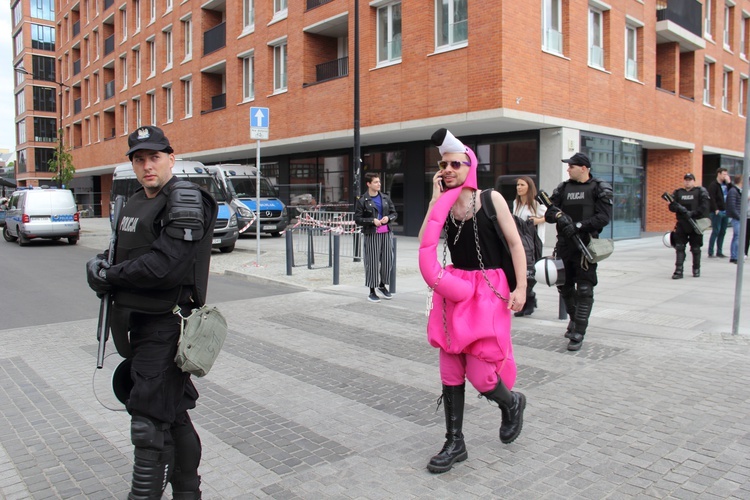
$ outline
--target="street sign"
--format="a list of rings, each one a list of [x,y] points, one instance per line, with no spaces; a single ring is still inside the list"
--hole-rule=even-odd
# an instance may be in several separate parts
[[[253,139],[269,139],[269,133],[270,113],[269,108],[261,107],[250,107],[250,137]]]

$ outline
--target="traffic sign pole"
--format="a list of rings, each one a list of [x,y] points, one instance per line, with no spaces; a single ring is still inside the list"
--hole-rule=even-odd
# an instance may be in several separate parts
[[[267,140],[269,137],[270,113],[268,108],[258,107],[250,107],[250,135],[251,139],[256,139],[256,266],[260,266],[260,236],[261,232],[260,205],[260,188],[261,176],[260,167],[261,147],[260,143],[261,139]]]

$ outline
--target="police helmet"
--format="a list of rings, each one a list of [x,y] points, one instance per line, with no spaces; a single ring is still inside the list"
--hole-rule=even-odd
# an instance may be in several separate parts
[[[662,239],[663,244],[668,248],[674,248],[674,232],[668,232],[666,233],[665,233]]]
[[[134,385],[131,375],[132,358],[127,358],[120,363],[114,371],[112,377],[112,388],[117,399],[125,406],[130,396],[130,393]]]
[[[557,286],[565,284],[565,274],[563,261],[552,257],[544,257],[535,263],[535,278],[537,282],[551,286]]]

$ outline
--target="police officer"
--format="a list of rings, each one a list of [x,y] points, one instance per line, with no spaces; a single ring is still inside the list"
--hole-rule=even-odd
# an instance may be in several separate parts
[[[692,173],[686,173],[684,177],[684,188],[680,188],[674,191],[673,195],[674,201],[669,204],[669,210],[676,214],[677,220],[674,232],[674,245],[676,253],[675,271],[672,276],[673,279],[683,279],[683,266],[686,256],[686,246],[689,241],[692,257],[692,272],[694,277],[700,277],[701,248],[703,243],[703,236],[694,226],[694,220],[700,218],[708,216],[710,205],[710,199],[708,191],[703,186],[696,186],[695,177]]]
[[[181,371],[174,362],[180,331],[180,318],[172,312],[178,305],[183,315],[205,303],[213,228],[218,208],[212,197],[193,183],[179,180],[171,174],[175,158],[168,139],[158,127],[147,126],[140,128],[128,137],[128,156],[141,187],[128,201],[117,223],[117,242],[114,265],[108,266],[106,252],[87,262],[87,277],[90,287],[99,295],[112,292],[115,307],[125,319],[130,341],[117,338],[119,325],[112,324],[116,347],[131,363],[130,375],[133,383],[126,406],[131,416],[131,440],[135,448],[132,487],[128,499],[159,499],[169,481],[175,499],[199,499],[201,495],[198,468],[201,456],[201,444],[187,411],[195,407],[198,394],[188,374]]]
[[[611,220],[613,200],[613,193],[611,185],[590,175],[591,164],[588,157],[582,153],[576,153],[570,158],[562,161],[568,164],[569,179],[558,185],[550,198],[552,205],[545,214],[545,220],[550,223],[555,223],[557,230],[557,241],[555,253],[564,263],[565,271],[565,284],[557,287],[570,319],[565,335],[570,340],[567,347],[568,351],[578,351],[581,347],[586,331],[594,300],[594,287],[598,284],[596,271],[597,265],[586,261],[576,243],[574,238],[579,237],[584,244],[588,244],[591,238],[598,238],[599,233]]]

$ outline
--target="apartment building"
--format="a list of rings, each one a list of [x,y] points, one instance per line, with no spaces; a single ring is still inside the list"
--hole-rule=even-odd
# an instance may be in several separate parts
[[[71,146],[77,173],[72,184],[81,203],[106,216],[113,168],[124,160],[128,134],[149,123],[164,128],[180,158],[216,163],[255,163],[259,152],[264,174],[277,182],[284,202],[299,194],[311,194],[318,203],[351,207],[355,172],[378,171],[400,211],[399,232],[416,236],[426,209],[438,152],[427,142],[433,131],[444,125],[478,153],[480,187],[497,187],[510,200],[518,175],[529,175],[548,192],[567,176],[561,160],[580,150],[591,156],[594,174],[612,183],[615,191],[614,222],[606,229],[615,238],[639,237],[642,231],[670,230],[675,220],[659,195],[680,186],[688,170],[708,184],[719,165],[741,172],[747,104],[750,0],[411,0],[207,0],[19,0],[11,2],[15,53],[19,180],[21,186],[49,183],[46,162],[55,146],[57,123],[61,120],[66,148]],[[250,107],[270,109],[269,139],[258,142],[250,137]],[[360,130],[360,165],[353,160],[354,130]],[[355,129],[355,90],[359,97],[359,122]]]

